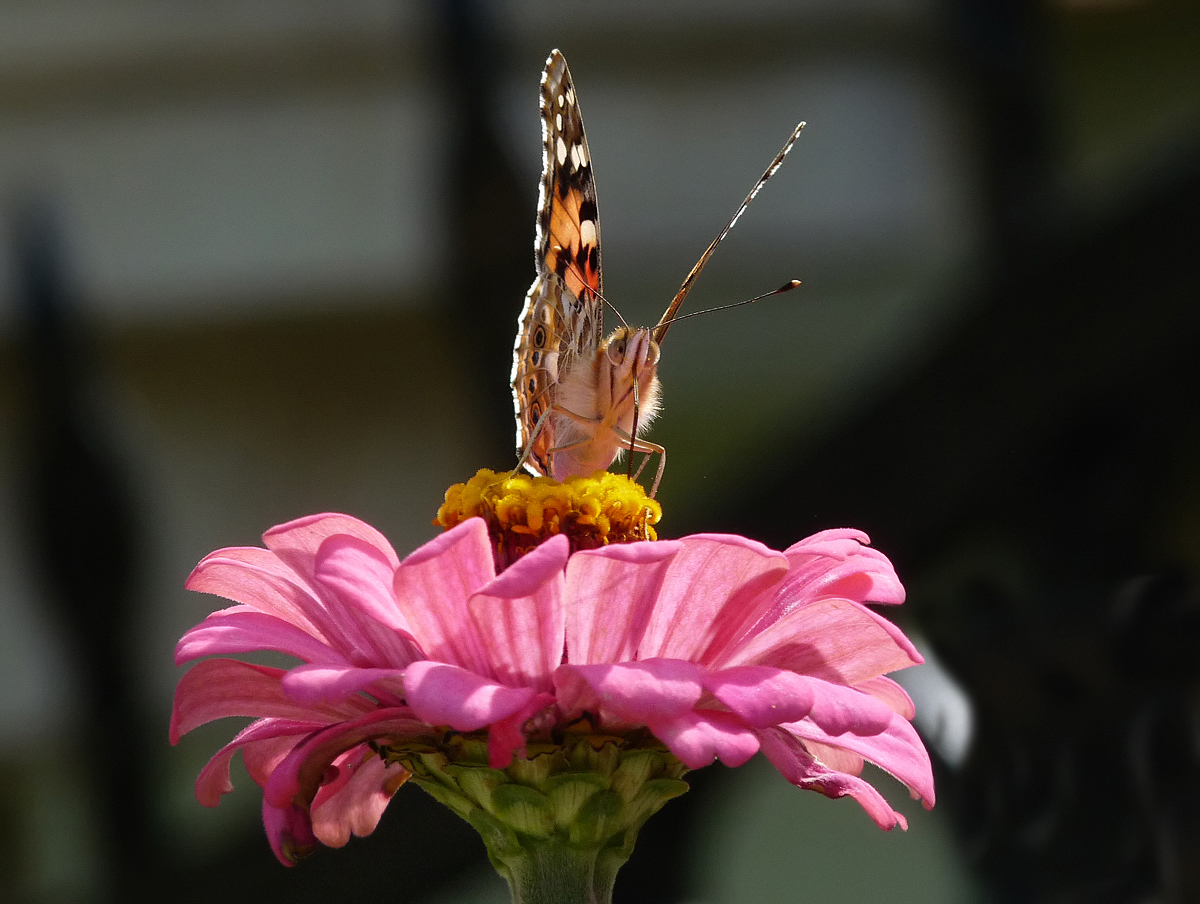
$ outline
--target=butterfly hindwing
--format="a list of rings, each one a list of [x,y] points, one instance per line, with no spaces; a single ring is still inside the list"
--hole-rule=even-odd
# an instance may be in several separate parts
[[[598,208],[590,157],[577,97],[564,57],[556,50],[548,57],[541,84],[541,109],[543,140],[543,164],[535,242],[537,275],[522,310],[515,347],[512,380],[517,427],[517,452],[523,452],[544,412],[554,405],[559,381],[581,358],[588,361],[604,337]],[[536,474],[553,475],[549,451],[555,445],[554,419],[549,417],[534,441],[525,466]]]

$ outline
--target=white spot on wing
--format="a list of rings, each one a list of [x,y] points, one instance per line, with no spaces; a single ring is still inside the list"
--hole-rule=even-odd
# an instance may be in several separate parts
[[[565,164],[567,156],[567,149],[563,140],[560,136],[557,141],[557,145],[556,149],[558,162],[560,166]]]
[[[563,128],[563,119],[561,113],[556,114],[555,120],[556,124],[556,127],[560,132]]]
[[[564,96],[560,93],[557,97],[557,103],[561,108],[564,104]]]
[[[592,220],[583,220],[580,224],[580,230],[581,244],[585,246],[595,245],[597,236],[595,224]]]
[[[570,152],[570,156],[572,163],[572,171],[580,169],[580,160],[579,145],[573,145]]]

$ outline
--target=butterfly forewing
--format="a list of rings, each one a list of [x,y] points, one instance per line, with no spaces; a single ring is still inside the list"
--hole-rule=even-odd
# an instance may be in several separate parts
[[[518,454],[528,446],[540,419],[555,403],[560,382],[579,362],[590,362],[603,339],[603,312],[598,209],[590,156],[575,89],[563,55],[556,50],[548,58],[542,79],[540,104],[543,136],[543,164],[535,241],[536,276],[521,313],[515,346],[512,379],[517,427]],[[556,446],[554,417],[547,418],[535,438],[524,466],[536,474],[553,475],[549,451]]]

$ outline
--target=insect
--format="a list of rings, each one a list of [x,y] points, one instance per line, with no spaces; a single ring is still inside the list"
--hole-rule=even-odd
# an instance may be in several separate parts
[[[724,229],[702,254],[655,327],[632,329],[626,323],[605,338],[599,222],[594,176],[576,91],[563,55],[555,49],[547,59],[540,86],[543,157],[535,241],[536,276],[520,314],[511,379],[516,420],[516,443],[521,465],[534,474],[563,479],[607,468],[623,451],[646,454],[637,475],[655,453],[660,459],[651,495],[655,495],[665,467],[666,449],[639,436],[660,410],[660,387],[657,370],[663,338],[709,257],[786,156],[806,123],[800,123]],[[800,281],[795,280],[750,302],[796,288]]]

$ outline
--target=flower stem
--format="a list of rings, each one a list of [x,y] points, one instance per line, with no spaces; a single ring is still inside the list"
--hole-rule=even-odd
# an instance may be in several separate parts
[[[514,904],[611,904],[613,887],[618,869],[626,858],[623,852],[576,848],[552,841],[544,843],[527,843],[517,852],[509,853],[501,859],[493,856],[493,863],[509,883]]]

